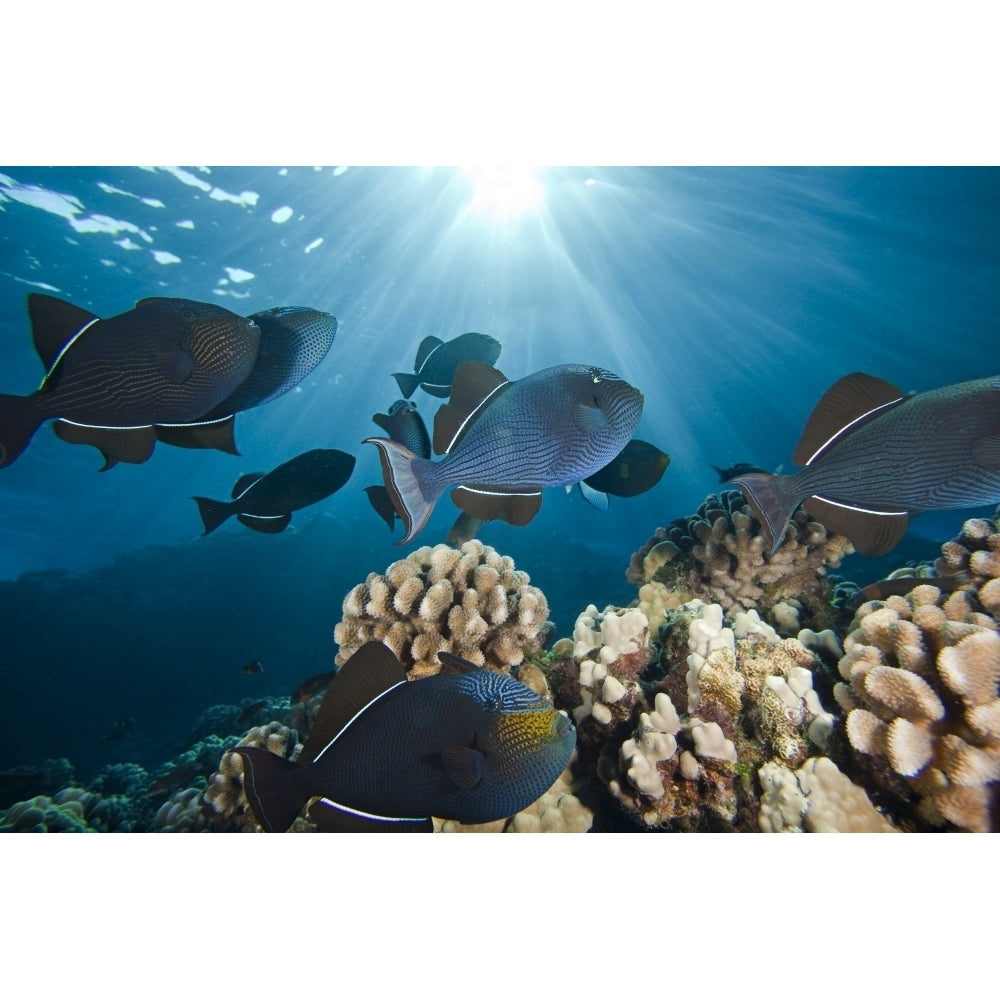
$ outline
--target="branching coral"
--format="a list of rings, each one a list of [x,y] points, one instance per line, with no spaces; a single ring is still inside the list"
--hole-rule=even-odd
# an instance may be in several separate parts
[[[845,682],[835,688],[836,699],[846,714],[846,734],[853,749],[872,759],[874,776],[892,793],[900,795],[900,781],[920,797],[919,816],[935,826],[948,821],[967,830],[984,831],[994,828],[993,814],[1000,785],[1000,644],[996,620],[985,612],[979,592],[993,593],[993,578],[980,584],[978,590],[956,591],[949,596],[929,584],[917,585],[907,596],[868,602],[858,608],[854,628],[845,641],[839,671]]]
[[[677,519],[655,533],[632,557],[625,576],[639,588],[639,606],[646,614],[654,631],[664,619],[664,610],[697,598],[720,604],[727,616],[754,608],[771,619],[785,634],[794,634],[804,625],[827,627],[832,616],[831,603],[835,582],[826,576],[826,568],[838,566],[844,556],[854,550],[845,537],[828,533],[825,527],[800,509],[794,516],[782,544],[773,555],[768,555],[766,542],[739,491],[727,491],[708,497],[693,517]]]
[[[15,832],[130,832],[134,825],[131,803],[124,796],[114,795],[107,798],[83,788],[71,786],[59,791],[52,796],[37,796],[26,801],[17,803],[0,816],[0,831]]]
[[[550,630],[547,601],[539,589],[530,585],[529,574],[516,569],[512,559],[473,539],[456,549],[443,544],[422,547],[388,567],[384,574],[370,573],[365,582],[354,587],[343,600],[343,618],[336,626],[333,637],[340,647],[335,661],[341,667],[362,644],[374,638],[389,646],[407,669],[410,680],[441,671],[437,653],[445,650],[482,666],[507,673],[528,654],[544,649]]]

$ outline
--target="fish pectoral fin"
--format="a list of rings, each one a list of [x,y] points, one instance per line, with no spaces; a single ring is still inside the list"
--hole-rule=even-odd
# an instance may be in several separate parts
[[[101,471],[106,471],[118,462],[140,464],[144,462],[152,455],[156,440],[155,430],[152,426],[121,428],[99,427],[80,424],[60,418],[54,422],[54,431],[60,439],[73,444],[91,444],[100,450],[105,460],[105,464]]]
[[[442,760],[447,777],[463,790],[468,791],[476,787],[479,783],[482,777],[485,759],[482,753],[474,748],[457,745],[452,745],[442,750]]]
[[[171,383],[179,385],[185,383],[194,371],[196,366],[195,358],[188,350],[178,349],[164,352],[160,359],[160,366],[164,375]]]
[[[510,493],[484,486],[473,486],[464,484],[452,490],[450,496],[457,507],[466,514],[482,521],[501,520],[516,526],[526,525],[534,518],[541,506],[541,492]]]
[[[309,818],[321,832],[334,833],[369,833],[384,832],[388,833],[433,832],[433,823],[430,817],[422,818],[399,818],[377,815],[351,809],[327,798],[319,798],[308,807]]]
[[[202,423],[155,425],[157,439],[168,445],[187,448],[214,449],[235,455],[239,455],[234,436],[234,414],[221,419]]]
[[[996,434],[985,435],[976,439],[972,446],[972,457],[977,464],[991,471],[1000,471],[1000,433]]]
[[[598,406],[592,406],[577,402],[573,407],[572,414],[573,422],[583,434],[594,434],[608,426],[607,414]]]
[[[905,402],[906,398],[898,387],[879,378],[860,372],[856,372],[843,377],[833,384],[819,400],[807,421],[793,456],[795,464],[801,466],[807,465],[844,433],[851,433],[868,420],[892,406]]]
[[[891,551],[901,540],[909,525],[909,511],[879,511],[841,504],[813,495],[803,502],[803,509],[826,527],[830,531],[846,536],[860,555],[879,556]]]

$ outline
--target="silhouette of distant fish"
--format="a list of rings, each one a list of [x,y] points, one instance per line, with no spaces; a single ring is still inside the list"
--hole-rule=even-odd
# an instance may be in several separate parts
[[[549,789],[571,760],[577,735],[570,719],[529,688],[510,677],[480,668],[447,652],[438,654],[443,663],[462,671],[457,674],[439,674],[411,682],[394,654],[380,642],[367,642],[343,665],[331,682],[305,746],[294,764],[261,748],[235,747],[244,762],[244,789],[253,814],[266,832],[286,831],[310,796],[321,796],[309,809],[309,816],[323,832],[430,832],[434,816],[466,823],[483,823],[510,816],[527,807]]]
[[[414,373],[393,373],[401,393],[407,400],[419,386],[430,394],[442,398],[448,398],[456,368],[462,361],[477,361],[490,365],[496,363],[501,351],[501,345],[493,336],[469,331],[445,343],[435,336],[428,336],[421,342],[416,357]]]
[[[290,697],[290,704],[294,705],[305,702],[320,691],[326,688],[336,674],[337,670],[332,670],[309,677],[298,686]]]
[[[258,660],[250,660],[243,666],[243,672],[249,675],[260,675],[263,671],[262,663]]]
[[[670,462],[669,456],[657,447],[644,441],[633,438],[612,461],[592,475],[580,481],[581,494],[593,505],[601,509],[607,509],[607,494],[622,497],[632,497],[647,491],[658,483]]]
[[[333,344],[338,326],[336,318],[331,314],[306,307],[282,306],[251,314],[248,318],[259,326],[261,333],[257,359],[249,376],[223,401],[201,416],[197,422],[181,425],[158,425],[155,432],[158,440],[171,445],[193,448],[214,448],[238,455],[233,434],[234,414],[262,405],[284,394],[299,384],[325,357]]]
[[[194,496],[207,534],[214,530],[229,517],[233,515],[246,526],[263,533],[279,533],[290,523],[292,512],[323,500],[341,488],[349,480],[356,459],[347,453],[332,449],[314,449],[289,460],[268,473],[251,473],[240,477],[232,490],[232,502],[220,501]]]
[[[254,702],[244,707],[237,718],[236,723],[237,728],[242,728],[248,726],[253,719],[267,706],[267,700],[263,699]]]
[[[402,399],[393,403],[388,414],[374,414],[372,420],[386,431],[389,437],[422,458],[429,458],[431,454],[430,439],[425,425],[417,410],[416,404],[406,399]],[[396,513],[390,496],[384,485],[365,486],[365,491],[372,506],[392,531],[396,518]]]
[[[837,381],[823,396],[809,418],[792,460],[804,468],[791,475],[745,474],[734,479],[759,521],[772,553],[780,546],[789,518],[799,505],[826,527],[849,538],[858,552],[873,556],[888,552],[903,538],[910,516],[923,509],[950,509],[1000,501],[1000,375],[982,378],[905,397],[895,385],[858,371]]]
[[[642,413],[643,395],[615,374],[599,368],[573,364],[550,367],[514,382],[495,369],[479,362],[463,362],[456,372],[449,403],[440,407],[435,417],[433,449],[446,457],[438,463],[421,457],[391,439],[366,438],[379,449],[385,485],[406,529],[403,545],[419,534],[444,490],[457,483],[450,496],[461,511],[486,521],[498,518],[517,525],[528,524],[540,507],[543,487],[572,484],[601,469],[627,445]]]
[[[766,474],[767,470],[745,462],[740,462],[726,468],[719,467],[714,465],[710,465],[717,473],[719,477],[719,483],[725,483],[729,482],[738,476],[753,473],[762,473]]]
[[[23,451],[41,422],[58,417],[57,433],[67,441],[96,444],[110,461],[145,462],[156,442],[152,424],[190,421],[199,417],[235,390],[254,368],[261,331],[255,323],[216,305],[175,298],[149,298],[139,301],[134,309],[106,320],[53,296],[33,293],[27,297],[35,347],[47,371],[38,390],[27,396],[0,395],[0,467],[11,464]]]

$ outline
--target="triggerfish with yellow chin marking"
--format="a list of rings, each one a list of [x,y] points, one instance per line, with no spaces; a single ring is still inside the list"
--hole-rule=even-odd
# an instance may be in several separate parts
[[[922,510],[960,508],[1000,501],[1000,375],[978,379],[908,396],[884,380],[857,371],[838,380],[822,397],[807,422],[792,459],[801,469],[792,475],[744,474],[733,479],[750,505],[773,552],[780,546],[790,517],[800,503],[809,514],[832,531],[845,535],[862,555],[882,555],[896,546],[908,527],[909,517]]]
[[[456,371],[449,403],[440,407],[434,419],[433,450],[447,457],[437,462],[422,458],[392,439],[366,438],[379,449],[385,486],[407,531],[400,544],[408,543],[423,529],[438,499],[450,485],[452,501],[465,513],[482,520],[501,519],[517,526],[529,523],[540,508],[542,488],[576,483],[603,468],[626,447],[639,421],[643,405],[642,393],[613,373],[597,367],[575,364],[554,366],[512,382],[493,367],[477,362],[463,362]]]
[[[516,814],[544,794],[567,766],[575,748],[576,731],[570,719],[533,691],[509,676],[489,671],[443,651],[438,654],[443,663],[462,672],[407,681],[404,667],[383,643],[367,642],[347,661],[331,682],[310,735],[296,764],[260,748],[235,747],[244,764],[244,790],[253,814],[266,832],[287,830],[310,797],[320,797],[309,809],[309,818],[324,832],[430,832],[432,816],[468,824],[489,822]]]
[[[33,293],[27,297],[35,347],[47,371],[38,390],[26,396],[0,395],[0,467],[11,464],[23,451],[41,422],[58,417],[59,434],[63,439],[98,444],[110,465],[117,460],[140,462],[148,458],[155,444],[154,424],[193,421],[231,394],[254,369],[261,329],[253,322],[216,305],[175,298],[149,298],[139,301],[134,309],[106,320],[53,296]]]

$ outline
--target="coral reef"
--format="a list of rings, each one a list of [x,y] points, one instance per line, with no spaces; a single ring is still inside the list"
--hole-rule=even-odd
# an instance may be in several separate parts
[[[893,796],[908,799],[907,789],[919,797],[918,815],[930,825],[949,823],[974,832],[994,829],[1000,773],[1000,636],[996,619],[989,612],[1000,577],[979,578],[978,587],[946,594],[931,584],[918,584],[909,594],[861,604],[838,667],[844,681],[835,688],[836,700],[846,715],[846,735],[853,750],[872,759],[871,776]],[[985,572],[1000,570],[990,550],[976,549],[989,555],[975,561]]]
[[[632,556],[625,576],[640,589],[638,606],[646,614],[654,631],[663,622],[667,611],[695,598],[720,605],[728,616],[754,608],[785,634],[795,634],[803,626],[826,628],[836,619],[834,592],[837,581],[825,574],[828,567],[835,568],[854,549],[845,537],[828,533],[825,527],[800,509],[793,516],[784,540],[772,556],[758,525],[739,491],[725,490],[720,495],[710,494],[694,516],[674,520],[666,528],[661,528]]]
[[[440,672],[439,651],[445,650],[487,668],[508,673],[529,654],[543,649],[550,631],[547,600],[539,589],[530,585],[528,574],[516,569],[512,559],[475,539],[456,549],[444,544],[421,547],[405,558],[390,565],[383,574],[370,573],[365,582],[354,587],[343,600],[343,616],[333,632],[339,648],[335,662],[341,667],[364,642],[377,638],[389,646],[407,669],[410,680]]]
[[[762,788],[759,818],[760,829],[765,832],[898,832],[870,801],[863,788],[855,784],[827,757],[811,757],[798,770],[793,771],[774,762],[765,763],[758,772]]]
[[[113,795],[107,798],[81,787],[69,786],[50,796],[40,796],[15,804],[0,817],[0,832],[131,832],[135,824],[130,800],[123,796]]]

